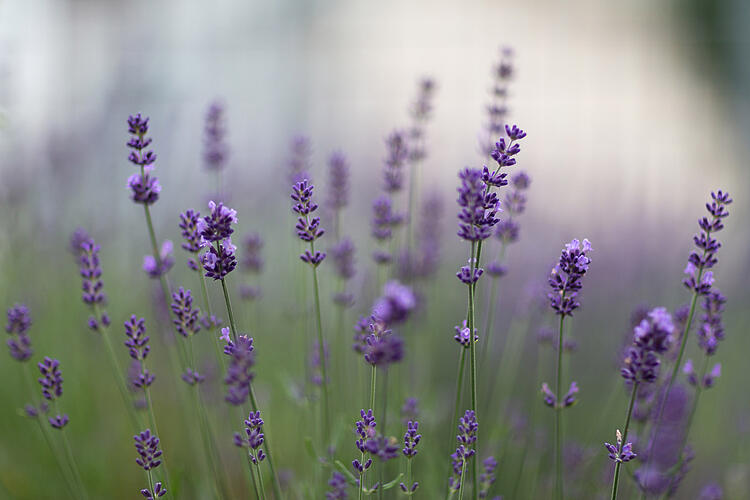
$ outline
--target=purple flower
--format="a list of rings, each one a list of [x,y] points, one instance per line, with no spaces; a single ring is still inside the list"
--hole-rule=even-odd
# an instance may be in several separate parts
[[[309,179],[310,158],[312,153],[312,148],[308,138],[302,135],[293,137],[290,143],[290,148],[291,156],[288,163],[289,172],[288,179],[288,184],[295,184],[305,179]]]
[[[484,272],[484,268],[478,268],[474,267],[473,274],[471,266],[467,265],[460,268],[456,275],[460,281],[468,285],[473,284],[477,282]],[[472,262],[470,260],[470,265]]]
[[[459,195],[457,201],[460,208],[458,216],[460,222],[458,236],[469,241],[480,241],[490,237],[491,229],[499,220],[496,216],[499,210],[497,194],[489,192],[488,185],[482,180],[482,172],[477,169],[466,168],[458,174],[462,184],[458,188]]]
[[[150,347],[148,344],[150,337],[146,335],[145,319],[136,317],[136,315],[131,315],[130,319],[124,323],[126,336],[128,337],[124,344],[128,349],[130,357],[139,363],[139,372],[132,377],[131,382],[136,388],[143,388],[144,390],[152,384],[155,378],[148,370],[143,363],[150,351]]]
[[[482,462],[484,470],[480,475],[479,478],[480,485],[479,498],[487,498],[490,488],[496,479],[495,473],[498,463],[493,456],[489,456]]]
[[[245,236],[243,242],[244,256],[242,260],[243,269],[256,275],[262,271],[264,262],[261,255],[261,251],[264,245],[262,238],[258,233],[252,233]]]
[[[463,471],[465,467],[465,463],[476,453],[472,447],[477,438],[478,423],[474,412],[470,410],[466,410],[465,414],[459,419],[457,440],[459,444],[455,452],[451,455],[453,470],[453,474],[449,481],[449,488],[454,492],[459,490],[461,484]]]
[[[180,245],[183,249],[193,254],[197,254],[201,249],[202,245],[201,235],[199,229],[200,213],[191,209],[189,209],[179,215],[180,221],[179,225],[184,242]],[[188,258],[188,267],[195,271],[199,270],[198,262],[194,257]]]
[[[264,441],[264,434],[261,429],[264,423],[260,415],[260,411],[250,411],[248,418],[244,421],[245,427],[245,437],[238,433],[234,433],[234,444],[239,447],[247,448],[249,451],[249,457],[253,464],[257,465],[264,460],[266,456],[261,448]]]
[[[363,473],[371,467],[372,463],[372,459],[367,457],[368,450],[367,446],[367,442],[376,437],[376,424],[372,409],[365,411],[363,408],[360,412],[361,419],[355,422],[355,432],[357,436],[355,443],[356,447],[362,454],[362,460],[356,459],[352,461],[352,466],[360,476],[360,482]]]
[[[141,492],[142,496],[148,500],[154,500],[155,498],[159,498],[165,495],[167,492],[166,488],[162,486],[162,482],[157,482],[154,487],[154,491],[152,492],[148,489],[142,489]]]
[[[142,174],[138,173],[132,174],[128,179],[127,185],[131,192],[131,199],[136,203],[140,203],[146,205],[151,205],[157,201],[162,188],[157,178],[151,175],[151,168],[147,166]]]
[[[236,247],[232,244],[231,239],[228,238],[220,242],[215,243],[215,246],[209,246],[206,252],[200,256],[200,260],[205,272],[205,276],[217,280],[223,279],[232,271],[236,268],[237,262],[235,253]]]
[[[228,147],[225,141],[226,134],[225,113],[223,105],[217,101],[211,104],[208,109],[206,114],[204,130],[204,147],[203,156],[205,165],[208,170],[220,171],[225,167],[228,155]]]
[[[469,348],[471,345],[471,333],[467,325],[467,321],[465,319],[461,326],[455,326],[456,335],[454,335],[454,339],[465,348]],[[475,327],[474,332],[474,342],[478,342],[479,338],[476,334],[477,330]]]
[[[62,375],[59,369],[59,361],[48,357],[45,357],[43,361],[38,363],[38,367],[42,377],[38,379],[38,381],[42,387],[42,392],[45,399],[52,401],[62,396],[63,391],[62,386],[63,380]]]
[[[34,352],[31,346],[31,340],[27,333],[32,323],[29,308],[23,304],[16,304],[7,310],[7,323],[5,329],[10,336],[7,343],[11,357],[18,361],[25,361],[31,358]]]
[[[344,238],[333,246],[329,251],[333,262],[335,272],[343,281],[350,280],[356,274],[356,270],[354,258],[355,246],[350,238]]]
[[[75,257],[79,257],[81,250],[81,244],[90,238],[89,233],[84,229],[78,226],[71,234],[69,240],[69,244],[68,249]]]
[[[198,230],[203,238],[209,242],[217,242],[228,239],[234,232],[232,225],[238,223],[237,211],[225,206],[222,202],[216,203],[213,201],[209,201],[208,205],[210,213],[198,222]]]
[[[609,453],[608,455],[611,460],[615,462],[620,462],[624,463],[634,459],[637,455],[632,452],[632,442],[629,442],[623,445],[623,438],[621,433],[618,429],[616,432],[616,445],[604,442],[604,444]]]
[[[388,326],[404,322],[409,316],[416,306],[416,298],[413,291],[410,287],[403,285],[397,281],[391,281],[386,283],[383,290],[383,294],[375,303],[373,307],[372,315],[374,319]]]
[[[199,374],[200,373],[190,368],[187,368],[185,372],[181,376],[182,380],[189,385],[193,386],[197,384],[202,383],[205,379],[205,377]]]
[[[710,372],[705,374],[701,384],[702,388],[709,388],[714,386],[716,380],[721,376],[721,363],[716,363]],[[686,376],[689,384],[693,386],[698,385],[698,376],[694,368],[692,360],[688,359],[685,363],[683,368],[683,372]]]
[[[385,161],[384,182],[385,180],[384,188],[387,193],[394,193],[399,191],[403,188],[404,180],[404,174],[403,169],[409,154],[405,133],[399,131],[394,131],[386,138],[387,154]]]
[[[701,295],[706,295],[710,291],[713,280],[713,273],[704,271],[713,267],[718,261],[716,255],[722,244],[711,235],[725,228],[722,220],[730,214],[725,207],[733,202],[729,195],[720,190],[711,194],[712,201],[705,204],[711,219],[705,216],[698,221],[701,232],[694,236],[694,242],[698,250],[691,252],[684,272],[687,277],[682,281],[686,287]]]
[[[177,292],[172,292],[172,302],[170,306],[174,316],[173,322],[177,331],[184,337],[188,337],[197,333],[202,328],[199,320],[200,314],[199,309],[193,307],[193,298],[190,290],[186,290],[181,286]]]
[[[349,164],[344,154],[340,152],[335,152],[330,155],[328,162],[329,172],[329,188],[326,206],[335,212],[340,210],[347,206],[349,199]]]
[[[382,324],[375,322],[370,325],[372,333],[366,337],[366,344],[364,348],[364,358],[367,363],[377,366],[385,366],[402,360],[404,347],[403,341],[400,337],[389,330],[385,330]]]
[[[90,238],[81,243],[81,251],[79,259],[80,265],[80,274],[83,280],[82,285],[83,294],[82,298],[85,303],[91,305],[104,303],[106,300],[106,296],[103,291],[103,284],[101,278],[102,271],[98,254],[100,249],[99,245],[96,244],[92,238]]]
[[[421,434],[418,434],[419,423],[416,421],[409,421],[407,425],[407,429],[404,435],[404,447],[401,452],[409,459],[411,459],[418,454],[417,446],[421,439]]]
[[[235,406],[242,406],[246,401],[250,392],[250,385],[254,377],[252,369],[255,363],[253,339],[244,335],[240,335],[235,343],[229,340],[224,352],[231,358],[224,381],[228,388],[228,392],[225,398],[226,401]]]
[[[582,244],[575,238],[563,249],[558,263],[551,271],[548,282],[553,291],[548,294],[551,308],[559,315],[566,316],[572,316],[573,311],[581,305],[577,300],[578,293],[582,287],[582,279],[588,270],[591,261],[587,254],[592,250],[590,242],[585,238]]]
[[[670,315],[664,307],[651,310],[643,320],[634,328],[633,339],[633,345],[627,348],[621,371],[623,378],[630,382],[641,382],[650,383],[655,381],[658,377],[660,362],[658,355],[664,355],[670,347],[675,329]]]
[[[160,439],[151,433],[150,429],[147,429],[134,436],[135,447],[139,456],[136,459],[136,463],[144,469],[144,471],[149,471],[158,467],[161,463],[162,452],[159,448]]]
[[[326,492],[326,500],[344,500],[348,499],[347,488],[348,490],[348,484],[345,476],[338,471],[334,471],[328,484],[331,489]]]
[[[575,404],[576,400],[575,396],[579,391],[579,387],[575,381],[571,383],[568,391],[561,402],[559,404],[555,394],[552,392],[547,383],[543,383],[541,389],[543,396],[543,400],[546,405],[552,408],[566,408]]]
[[[376,456],[383,462],[396,458],[398,456],[399,448],[396,444],[386,437],[380,434],[375,437],[368,439],[365,444],[365,447],[368,453],[372,456]]]
[[[301,240],[312,244],[326,232],[320,226],[320,217],[311,217],[309,216],[317,210],[318,206],[312,199],[314,187],[306,179],[294,184],[291,197],[294,202],[292,210],[299,215],[296,226],[297,234]],[[312,249],[304,252],[300,257],[303,261],[316,267],[325,259],[326,254]]]
[[[158,278],[169,271],[174,266],[174,259],[172,255],[173,245],[170,240],[165,240],[160,250],[158,260],[152,255],[145,255],[143,261],[143,270],[152,278]]]
[[[702,305],[704,312],[701,317],[701,322],[697,332],[699,347],[709,356],[715,354],[719,341],[724,340],[724,327],[722,319],[722,314],[724,310],[727,299],[718,289],[714,288],[704,296]]]
[[[58,429],[62,429],[69,422],[69,418],[67,414],[59,415],[59,414],[48,418],[48,421],[53,428]]]

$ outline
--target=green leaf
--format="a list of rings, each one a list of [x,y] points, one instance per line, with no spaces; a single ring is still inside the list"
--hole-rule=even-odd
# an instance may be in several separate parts
[[[337,460],[335,462],[336,466],[340,469],[342,473],[344,473],[348,480],[351,484],[356,485],[357,481],[356,477],[352,474],[348,467],[345,466],[341,461]]]
[[[400,473],[398,476],[389,482],[384,484],[382,487],[383,490],[387,490],[392,488],[398,484],[403,476],[403,473]]]

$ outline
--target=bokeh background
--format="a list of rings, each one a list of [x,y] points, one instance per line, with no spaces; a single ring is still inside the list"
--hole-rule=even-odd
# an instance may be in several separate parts
[[[442,233],[442,264],[437,278],[423,288],[430,306],[410,323],[412,375],[392,401],[395,413],[403,393],[420,398],[426,426],[443,443],[452,403],[456,353],[452,328],[465,313],[464,290],[452,275],[465,260],[466,246],[454,235],[456,171],[485,161],[477,146],[489,97],[491,69],[502,46],[513,47],[516,72],[509,99],[512,120],[527,131],[521,163],[533,179],[521,240],[508,254],[509,275],[503,279],[497,327],[501,336],[511,328],[533,285],[543,283],[565,240],[588,237],[594,245],[593,264],[571,332],[579,344],[567,370],[582,385],[581,402],[568,413],[569,438],[581,448],[581,497],[594,498],[605,490],[607,461],[602,444],[620,424],[627,401],[618,376],[617,357],[633,308],[642,303],[673,308],[689,299],[679,280],[710,190],[727,189],[735,199],[722,241],[716,282],[729,299],[726,315],[727,339],[717,355],[725,368],[719,384],[704,397],[692,435],[697,457],[678,497],[687,498],[708,481],[720,482],[730,498],[746,498],[750,489],[750,404],[746,384],[750,252],[748,146],[750,127],[750,6],[741,1],[410,2],[276,1],[155,2],[4,0],[0,10],[0,305],[28,302],[34,317],[32,336],[36,352],[60,357],[66,381],[64,404],[73,421],[70,430],[86,481],[94,498],[133,498],[144,479],[135,465],[130,435],[98,338],[86,328],[75,260],[67,250],[68,235],[82,225],[100,242],[115,334],[126,316],[135,311],[157,326],[152,284],[139,269],[148,244],[140,210],[128,198],[125,182],[132,170],[126,160],[126,117],[139,111],[149,115],[163,193],[153,212],[159,237],[180,241],[176,214],[188,207],[204,208],[215,181],[202,165],[203,118],[208,104],[218,98],[226,105],[231,155],[225,175],[227,200],[239,213],[239,234],[257,230],[266,239],[262,307],[242,308],[241,321],[259,343],[258,388],[282,468],[294,471],[293,483],[312,471],[299,433],[285,432],[312,410],[296,402],[291,389],[308,350],[304,304],[299,303],[297,262],[286,180],[290,137],[307,134],[313,143],[312,174],[324,192],[326,160],[332,150],[344,151],[352,164],[352,201],[343,224],[358,246],[358,301],[344,319],[351,325],[374,298],[369,219],[371,201],[379,194],[385,135],[406,124],[419,77],[433,76],[438,86],[421,177],[423,190],[443,194],[446,214],[434,228]],[[26,401],[17,364],[7,357],[0,364],[0,498],[56,498],[62,483],[36,429],[18,413]],[[163,416],[163,445],[173,457],[189,457],[195,436],[166,367],[157,366],[156,408]],[[523,363],[504,397],[523,411],[538,403],[536,371]],[[339,408],[340,447],[354,454],[349,428],[367,395],[351,391]],[[420,466],[425,477],[439,478],[444,466],[439,443]],[[172,282],[195,288],[179,251]],[[554,320],[548,311],[527,328],[531,346],[536,325]],[[499,494],[508,486],[502,476],[517,466],[500,464]],[[491,425],[502,426],[508,415],[498,410]],[[551,378],[551,363],[539,371]],[[491,446],[514,450],[501,440]],[[508,451],[507,464],[518,462]]]

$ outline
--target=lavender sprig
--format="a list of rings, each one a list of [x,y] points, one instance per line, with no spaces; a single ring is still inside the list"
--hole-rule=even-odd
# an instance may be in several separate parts
[[[373,461],[369,454],[368,442],[376,437],[376,424],[372,408],[365,411],[363,408],[360,412],[361,419],[355,422],[355,431],[357,435],[355,445],[360,452],[360,458],[352,461],[352,465],[358,477],[358,499],[361,500],[364,493],[374,491],[379,486],[376,484],[370,489],[365,488],[364,483],[365,483],[366,473],[372,465]]]
[[[404,493],[409,496],[414,495],[420,483],[412,481],[412,460],[418,453],[417,447],[422,437],[418,432],[419,424],[417,421],[409,421],[407,424],[407,429],[404,435],[404,447],[401,451],[406,459],[406,483],[402,482],[398,485]]]
[[[475,413],[470,410],[466,410],[465,414],[459,419],[457,440],[458,446],[455,451],[451,456],[453,470],[453,474],[449,479],[449,491],[453,493],[458,492],[458,499],[462,500],[465,487],[465,474],[468,460],[475,456],[476,452],[476,446],[478,425]]]
[[[251,474],[257,475],[257,481],[255,482],[259,487],[259,498],[265,498],[265,493],[260,465],[261,462],[265,460],[266,456],[262,448],[265,438],[262,428],[264,422],[260,415],[260,411],[251,411],[244,423],[245,426],[244,431],[245,436],[239,433],[235,433],[233,439],[235,446],[242,448],[247,449],[248,461],[250,468]]]
[[[161,465],[163,453],[159,448],[160,440],[155,434],[152,434],[150,429],[147,429],[134,436],[134,443],[138,456],[135,461],[146,473],[149,485],[149,487],[140,491],[143,497],[150,500],[164,496],[167,492],[167,488],[163,487],[161,481],[154,484],[153,480],[152,471]]]
[[[346,156],[341,152],[338,151],[331,154],[328,161],[329,185],[329,189],[326,204],[331,213],[333,224],[333,231],[334,239],[338,241],[341,233],[341,217],[343,209],[348,205],[349,201],[350,167]]]
[[[7,343],[11,357],[16,360],[21,362],[29,360],[34,352],[32,347],[30,338],[27,333],[31,325],[31,318],[29,310],[27,306],[23,304],[16,304],[7,310],[7,323],[5,329],[10,336]]]

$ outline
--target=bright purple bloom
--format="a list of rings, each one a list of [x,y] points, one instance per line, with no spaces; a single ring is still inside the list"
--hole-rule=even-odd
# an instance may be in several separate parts
[[[83,290],[82,298],[85,303],[91,305],[104,303],[106,300],[106,296],[103,291],[103,284],[101,278],[102,271],[98,254],[100,250],[100,246],[96,244],[91,237],[81,244],[81,251],[79,259],[80,263],[80,274],[83,280],[82,288]]]
[[[459,444],[455,452],[451,455],[453,470],[453,474],[449,481],[449,486],[452,491],[458,491],[461,485],[463,469],[465,464],[475,453],[473,446],[477,438],[476,433],[479,428],[474,411],[466,410],[465,414],[459,419],[457,440]]]
[[[214,246],[208,246],[208,250],[199,257],[205,272],[205,276],[217,280],[223,279],[232,271],[236,268],[237,262],[235,253],[237,248],[232,244],[231,239],[227,238],[221,242],[217,242]]]
[[[151,433],[150,429],[147,429],[134,436],[135,447],[139,456],[136,459],[136,463],[144,469],[144,471],[149,471],[154,469],[160,465],[162,461],[160,457],[162,456],[162,452],[159,448],[160,439]]]
[[[646,316],[634,329],[632,346],[628,347],[625,353],[621,375],[629,382],[638,382],[653,383],[658,377],[660,362],[659,355],[665,354],[670,347],[675,329],[670,315],[665,308],[656,308],[651,311]]]
[[[142,489],[141,492],[142,496],[148,500],[153,500],[160,497],[164,496],[167,492],[166,488],[162,486],[162,482],[157,482],[154,487],[154,491],[152,492],[148,489]]]
[[[385,180],[384,188],[387,193],[394,193],[399,191],[403,188],[404,182],[404,174],[403,170],[409,154],[406,137],[404,133],[400,131],[394,131],[386,138],[387,154],[385,161],[384,182]]]
[[[216,101],[211,104],[208,109],[206,114],[204,130],[204,150],[203,155],[205,167],[209,170],[220,171],[225,167],[227,160],[229,149],[225,141],[226,136],[225,113],[224,107],[220,102]]]
[[[499,220],[496,216],[500,209],[497,194],[489,192],[489,186],[482,180],[482,172],[477,169],[466,168],[458,174],[462,184],[458,189],[459,195],[457,201],[460,208],[458,216],[460,221],[459,226],[458,236],[469,241],[480,241],[490,237],[491,229]]]
[[[200,213],[191,209],[189,209],[179,215],[180,221],[179,225],[184,242],[180,245],[183,249],[193,254],[197,254],[202,248],[202,241],[199,229]],[[199,266],[198,261],[193,257],[188,258],[188,267],[195,271],[199,271]]]
[[[350,169],[349,164],[344,154],[340,152],[335,152],[330,155],[328,162],[329,172],[329,187],[328,196],[326,202],[328,208],[335,212],[340,210],[347,206],[349,199],[349,183]]]
[[[716,255],[722,244],[711,235],[725,228],[722,220],[730,214],[725,207],[733,202],[728,193],[720,191],[710,193],[712,201],[705,204],[711,218],[704,217],[697,222],[702,232],[694,236],[694,242],[698,250],[691,252],[684,272],[687,277],[682,281],[686,287],[702,295],[706,295],[710,291],[713,280],[713,273],[705,270],[712,268],[718,261]]]
[[[577,296],[582,287],[582,279],[588,270],[591,260],[587,255],[592,249],[590,242],[585,238],[582,244],[575,238],[563,249],[559,261],[551,271],[548,282],[553,291],[548,294],[551,308],[559,315],[566,316],[572,316],[573,311],[581,305],[577,300]]]
[[[408,421],[407,428],[404,438],[404,447],[402,452],[409,460],[418,454],[417,446],[421,439],[421,434],[418,434],[419,423],[416,421]]]
[[[177,331],[185,338],[200,332],[201,326],[199,319],[200,315],[200,310],[193,307],[193,298],[190,290],[185,290],[182,286],[177,291],[172,293],[172,302],[170,306],[174,316],[173,322]]]
[[[153,140],[146,137],[149,117],[143,118],[139,113],[128,118],[129,132],[132,136],[126,145],[131,149],[128,157],[129,161],[140,168],[140,172],[129,177],[128,186],[131,191],[131,198],[134,202],[149,205],[155,203],[158,199],[161,187],[156,177],[150,176],[156,156],[152,150],[146,150]]]
[[[264,434],[261,429],[264,423],[260,415],[260,411],[250,411],[248,418],[244,421],[245,427],[245,437],[238,433],[234,433],[234,444],[239,447],[247,448],[249,451],[249,457],[253,464],[257,465],[264,460],[266,456],[261,447],[264,441]]]
[[[467,325],[467,321],[465,319],[461,326],[455,326],[456,335],[454,335],[454,339],[465,348],[469,348],[471,345],[471,333]],[[479,338],[476,334],[477,330],[475,327],[474,332],[474,342],[478,342]]]
[[[228,387],[228,392],[225,398],[226,401],[235,406],[240,406],[244,404],[248,398],[250,391],[250,385],[254,377],[254,373],[252,369],[255,363],[255,356],[254,352],[253,339],[244,335],[239,335],[237,342],[229,341],[225,349],[225,354],[229,355],[231,359],[224,382]]]
[[[165,240],[161,247],[158,260],[152,255],[145,255],[143,261],[143,270],[152,278],[158,278],[169,271],[174,266],[174,259],[172,255],[173,245],[170,240]]]
[[[59,414],[48,418],[48,421],[53,428],[58,429],[62,429],[69,422],[69,418],[67,414],[59,415]]]
[[[355,444],[357,448],[363,455],[367,459],[363,462],[358,459],[352,460],[352,465],[359,475],[361,480],[362,474],[372,466],[372,459],[367,456],[368,451],[367,444],[370,440],[374,439],[376,435],[376,424],[372,409],[365,411],[363,408],[360,412],[361,419],[355,423],[355,430],[357,437]]]
[[[314,217],[310,218],[310,215],[317,210],[318,206],[312,199],[314,186],[305,179],[299,182],[294,185],[291,197],[294,202],[292,209],[299,215],[296,226],[297,234],[301,240],[312,244],[326,232],[320,226],[320,217]],[[319,251],[306,250],[300,257],[304,262],[316,267],[325,259],[326,254]]]
[[[162,189],[157,178],[151,175],[151,167],[146,167],[143,174],[137,173],[131,175],[128,179],[127,185],[131,192],[131,199],[136,203],[140,203],[146,205],[150,205],[156,202]]]
[[[623,445],[623,437],[619,430],[616,431],[616,445],[608,443],[604,443],[605,447],[609,453],[608,455],[611,460],[615,462],[620,462],[624,463],[636,458],[636,454],[632,452],[632,442],[629,442]]]
[[[5,329],[10,336],[7,343],[11,357],[18,361],[25,361],[31,358],[34,352],[31,346],[31,340],[27,333],[32,323],[29,308],[23,304],[16,304],[7,310],[7,323]]]
[[[131,382],[136,388],[143,388],[144,390],[152,384],[156,377],[145,367],[144,361],[150,352],[150,347],[148,344],[150,337],[146,335],[145,319],[135,317],[137,316],[132,314],[130,319],[124,323],[125,333],[128,338],[123,344],[128,348],[130,357],[139,363],[139,372],[132,377]]]
[[[474,267],[473,274],[471,266],[467,265],[460,268],[456,275],[460,281],[468,285],[473,284],[477,282],[484,272],[483,268]],[[470,265],[472,262],[470,260]]]
[[[225,206],[222,202],[216,203],[213,201],[209,201],[208,205],[210,213],[199,221],[197,226],[201,236],[208,242],[217,242],[228,239],[234,232],[232,225],[238,223],[237,213],[235,210]]]
[[[347,488],[348,490],[348,484],[345,476],[338,471],[334,471],[328,483],[330,490],[326,492],[326,500],[344,500],[348,499]]]
[[[45,399],[49,401],[53,401],[61,397],[63,392],[62,386],[63,378],[59,366],[59,361],[45,356],[44,360],[37,365],[42,376],[38,381],[42,388],[42,393]],[[57,429],[61,429],[69,422],[69,418],[67,414],[58,414],[48,418],[48,421],[53,428]],[[43,403],[41,408],[46,411],[47,405]]]
[[[416,306],[416,298],[412,289],[396,281],[389,281],[384,287],[382,296],[374,303],[372,314],[373,318],[382,323],[389,326],[404,322],[409,316]]]

